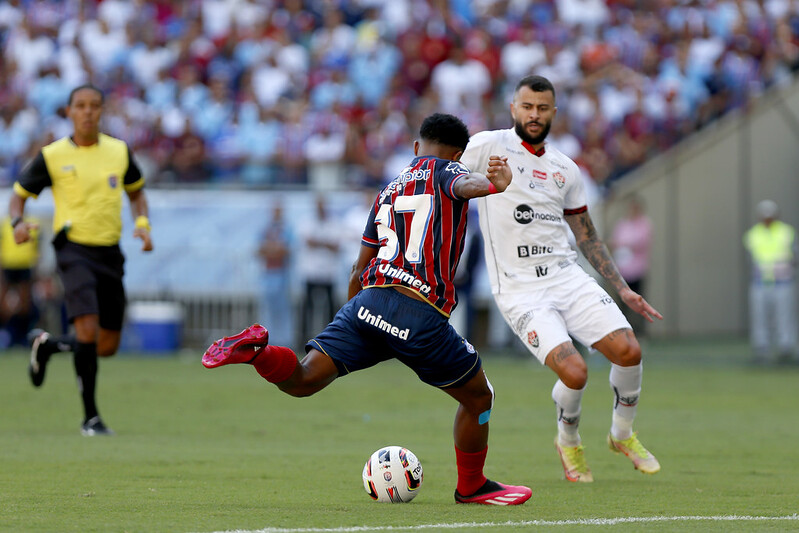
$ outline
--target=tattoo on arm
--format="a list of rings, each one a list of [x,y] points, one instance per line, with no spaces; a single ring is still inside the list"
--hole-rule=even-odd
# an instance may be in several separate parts
[[[618,291],[627,287],[627,284],[620,274],[608,251],[607,247],[600,239],[588,212],[572,215],[567,215],[566,219],[574,234],[581,252],[593,267]]]

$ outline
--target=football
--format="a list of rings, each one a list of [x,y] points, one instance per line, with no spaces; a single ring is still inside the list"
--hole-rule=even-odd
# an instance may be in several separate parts
[[[373,500],[386,503],[401,503],[408,502],[415,498],[419,491],[423,480],[423,468],[417,457],[409,450],[400,446],[386,446],[374,452],[366,462],[363,469],[362,476],[365,490]]]

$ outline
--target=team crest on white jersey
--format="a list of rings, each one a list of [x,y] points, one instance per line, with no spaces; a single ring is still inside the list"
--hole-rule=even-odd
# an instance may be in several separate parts
[[[559,188],[563,188],[565,184],[566,180],[564,175],[560,172],[555,172],[553,175],[553,179],[558,187]]]
[[[527,333],[528,341],[528,342],[532,347],[537,348],[538,348],[540,344],[539,342],[539,338],[536,331],[534,330]]]

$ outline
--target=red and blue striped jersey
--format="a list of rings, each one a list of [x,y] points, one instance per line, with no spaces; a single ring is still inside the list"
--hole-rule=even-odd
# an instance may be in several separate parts
[[[378,253],[361,275],[361,284],[364,288],[380,286],[404,286],[420,294],[447,317],[458,303],[453,280],[463,249],[467,222],[468,200],[457,197],[452,188],[456,181],[470,172],[462,163],[428,156],[418,157],[381,191],[374,203],[362,239],[362,245],[379,248]]]

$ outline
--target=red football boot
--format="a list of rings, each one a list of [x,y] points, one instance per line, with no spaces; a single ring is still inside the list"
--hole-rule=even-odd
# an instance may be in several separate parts
[[[202,358],[203,365],[208,368],[214,368],[228,364],[245,363],[251,363],[268,344],[268,331],[259,324],[255,324],[236,335],[225,337],[214,342],[205,352]]]
[[[474,494],[467,496],[460,495],[456,490],[454,496],[457,503],[468,503],[492,505],[517,505],[522,504],[530,498],[532,494],[531,489],[525,486],[519,486],[505,485],[488,479]]]

